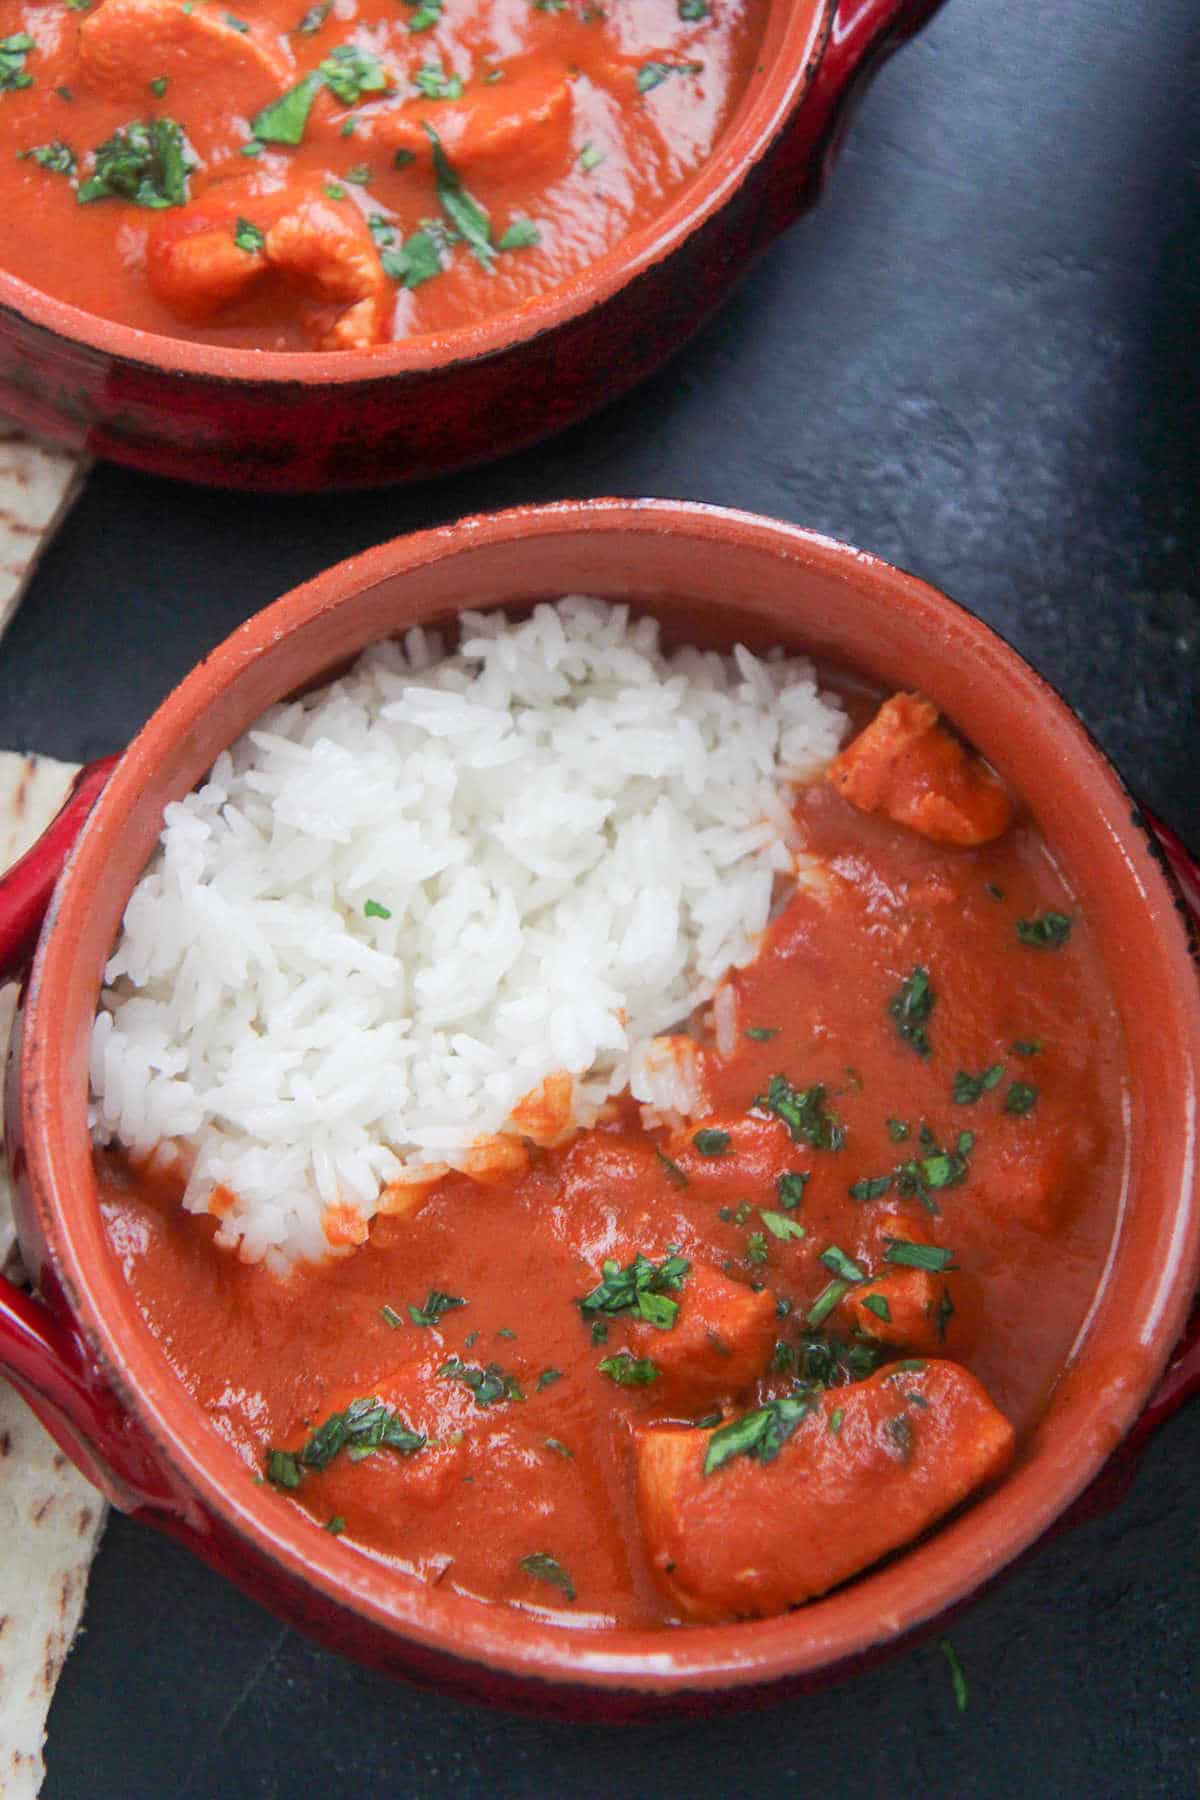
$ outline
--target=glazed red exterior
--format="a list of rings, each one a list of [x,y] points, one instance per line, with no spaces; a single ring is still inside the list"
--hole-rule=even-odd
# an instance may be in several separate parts
[[[83,313],[0,271],[0,412],[47,438],[157,474],[230,487],[304,491],[418,479],[500,456],[551,434],[620,394],[658,366],[704,322],[755,256],[817,197],[851,99],[874,66],[936,10],[936,0],[775,0],[764,48],[768,71],[702,170],[660,219],[634,234],[577,280],[512,314],[439,338],[416,339],[372,353],[284,354],[229,350],[150,335]]]
[[[0,1360],[82,1468],[119,1503],[180,1538],[281,1615],[336,1648],[399,1675],[539,1713],[620,1718],[732,1705],[811,1686],[874,1659],[957,1606],[1070,1512],[1132,1427],[1135,1436],[1196,1386],[1197,1348],[1183,1347],[1146,1416],[1143,1412],[1182,1330],[1200,1255],[1200,1200],[1196,1178],[1196,1103],[1200,1087],[1200,997],[1182,901],[1128,796],[1068,709],[988,628],[918,581],[844,546],[786,526],[700,506],[610,501],[519,510],[404,539],[343,564],[246,623],[173,693],[119,762],[83,828],[50,903],[11,1056],[7,1114],[22,1241],[46,1305],[10,1291],[0,1307]],[[996,1490],[893,1561],[790,1616],[676,1631],[581,1631],[426,1586],[321,1531],[274,1491],[258,1487],[172,1374],[127,1287],[99,1219],[85,1119],[88,1037],[104,963],[128,894],[157,837],[164,802],[189,790],[220,750],[271,702],[327,673],[367,643],[417,621],[446,620],[464,605],[509,605],[580,588],[647,605],[671,633],[710,641],[791,642],[892,686],[915,677],[1024,796],[1080,898],[1108,971],[1130,1067],[1131,1164],[1117,1247],[1068,1369],[1011,1475]],[[0,960],[20,953],[20,932],[5,930],[14,893],[30,895],[59,851],[50,842],[0,887]]]

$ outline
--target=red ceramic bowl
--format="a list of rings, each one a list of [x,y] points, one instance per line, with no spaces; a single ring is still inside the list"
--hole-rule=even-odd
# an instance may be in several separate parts
[[[93,769],[65,818],[0,888],[0,971],[30,949],[39,911],[48,902],[10,1055],[8,1122],[21,1240],[43,1300],[8,1291],[0,1316],[0,1360],[72,1456],[121,1505],[173,1533],[295,1625],[385,1670],[532,1710],[615,1716],[722,1703],[807,1684],[880,1651],[962,1601],[1063,1517],[1140,1418],[1183,1328],[1200,1255],[1200,1204],[1195,1169],[1200,1053],[1200,997],[1179,893],[1121,784],[1071,713],[1042,681],[980,622],[919,581],[846,546],[782,524],[695,505],[609,501],[512,511],[397,541],[342,564],[247,622],[185,680],[112,768]],[[245,1467],[176,1380],[134,1303],[99,1219],[85,1115],[89,1034],[104,965],[130,891],[157,839],[164,803],[189,791],[215,757],[271,703],[326,674],[376,638],[474,606],[515,605],[580,589],[646,606],[674,633],[712,642],[786,643],[856,669],[888,688],[919,683],[1022,794],[1077,892],[1107,968],[1131,1067],[1132,1162],[1115,1251],[1067,1372],[1003,1485],[900,1556],[798,1612],[764,1621],[676,1630],[583,1632],[417,1583],[318,1530],[277,1494],[248,1482]],[[1180,1352],[1154,1405],[1161,1415],[1197,1382],[1196,1346]],[[52,874],[83,823],[51,897]]]
[[[412,480],[498,457],[558,430],[624,391],[660,364],[708,317],[749,262],[816,198],[851,97],[873,68],[936,9],[933,0],[772,0],[763,50],[765,68],[709,160],[664,213],[578,277],[517,311],[450,334],[416,338],[378,352],[290,354],[227,349],[153,335],[90,315],[0,271],[0,413],[53,440],[157,474],[232,487],[297,490]]]

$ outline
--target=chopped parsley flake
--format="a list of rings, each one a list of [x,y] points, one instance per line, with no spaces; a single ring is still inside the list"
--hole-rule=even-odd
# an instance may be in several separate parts
[[[258,254],[262,252],[266,243],[265,235],[260,228],[240,216],[236,222],[234,234],[234,243],[240,249],[250,254]]]
[[[781,1206],[788,1211],[795,1210],[803,1200],[805,1189],[810,1178],[810,1172],[784,1172],[777,1177],[776,1190]]]
[[[933,1272],[943,1272],[955,1267],[952,1250],[941,1247],[917,1243],[902,1239],[888,1238],[884,1259],[886,1262]]]
[[[867,1202],[880,1198],[887,1193],[893,1179],[891,1175],[860,1179],[849,1186],[848,1191],[852,1198],[860,1202]]]
[[[346,171],[345,180],[351,184],[363,186],[369,185],[372,179],[372,171],[368,164],[359,164]],[[386,909],[382,909],[373,916],[391,917],[390,912]]]
[[[705,1456],[704,1475],[710,1476],[738,1456],[745,1456],[764,1464],[771,1463],[802,1422],[814,1409],[816,1402],[811,1396],[779,1398],[734,1420],[712,1433]]]
[[[907,1140],[911,1134],[911,1126],[904,1121],[891,1116],[887,1121],[887,1128],[889,1136],[893,1142],[901,1142]]]
[[[828,1430],[832,1435],[836,1435],[840,1432],[844,1418],[844,1409],[839,1407],[834,1409],[830,1414],[828,1420]]]
[[[17,159],[22,160],[31,160],[39,166],[50,171],[70,176],[74,173],[76,164],[74,154],[70,147],[61,141],[54,141],[17,152]]]
[[[677,12],[680,20],[686,22],[696,22],[704,20],[710,16],[710,10],[707,0],[678,0]]]
[[[499,239],[498,248],[502,251],[514,251],[520,249],[534,247],[540,243],[540,231],[531,219],[521,218],[513,221]]]
[[[604,153],[589,142],[582,147],[578,158],[581,170],[586,173],[590,172],[604,160]]]
[[[1025,946],[1043,949],[1057,949],[1066,944],[1070,936],[1073,921],[1070,916],[1054,911],[1047,911],[1032,919],[1018,919],[1016,923],[1016,934],[1019,941]]]
[[[659,1147],[655,1145],[655,1153],[658,1162],[671,1181],[676,1185],[682,1187],[689,1185],[687,1173]]]
[[[977,1076],[961,1069],[957,1072],[954,1079],[952,1097],[955,1104],[971,1104],[977,1102],[983,1094],[992,1090],[1003,1080],[1006,1071],[1004,1063],[995,1063]]]
[[[642,1386],[651,1384],[659,1378],[660,1370],[650,1358],[634,1358],[629,1351],[623,1350],[602,1360],[597,1366],[599,1371],[621,1386]]]
[[[947,1326],[955,1311],[948,1289],[944,1287],[937,1310],[935,1322],[939,1341],[944,1341]]]
[[[765,1042],[770,1040],[779,1033],[780,1028],[750,1027],[745,1030],[743,1035],[752,1041]]]
[[[76,191],[80,204],[108,198],[123,199],[141,207],[159,209],[185,204],[188,198],[188,178],[193,166],[186,157],[182,128],[167,117],[148,121],[134,121],[119,130],[93,152],[93,173]]]
[[[931,1049],[926,1028],[936,1002],[936,996],[930,986],[928,971],[917,965],[888,1004],[888,1012],[895,1022],[897,1031],[902,1040],[911,1045],[922,1059],[929,1059]]]
[[[520,1558],[519,1566],[522,1571],[534,1579],[553,1585],[562,1591],[568,1602],[573,1602],[576,1597],[576,1590],[567,1571],[555,1558],[546,1553],[538,1552]]]
[[[490,220],[486,210],[469,194],[446,156],[436,131],[426,121],[424,127],[433,147],[433,158],[439,203],[446,217],[484,269],[489,271],[494,260],[495,250],[491,240]]]
[[[657,1265],[639,1252],[623,1270],[614,1258],[604,1260],[601,1282],[577,1303],[584,1318],[627,1315],[639,1318],[659,1329],[670,1329],[675,1325],[680,1303],[669,1296],[680,1291],[691,1268],[691,1263],[673,1252]]]
[[[746,1260],[753,1265],[760,1265],[766,1262],[768,1254],[768,1249],[765,1236],[760,1232],[755,1232],[748,1235],[746,1249]]]
[[[0,39],[0,91],[9,91],[27,88],[33,84],[33,77],[25,70],[25,60],[30,51],[35,50],[35,41],[30,34],[22,32],[10,35]]]
[[[251,129],[253,137],[261,142],[297,146],[302,140],[312,106],[324,83],[320,71],[313,71],[299,83],[262,109],[252,120]]]
[[[399,1328],[403,1322],[399,1313],[388,1304],[384,1304],[380,1309],[381,1316],[390,1328],[395,1329]]]
[[[889,1303],[884,1295],[876,1293],[863,1296],[862,1305],[885,1323],[891,1323],[891,1315]]]
[[[846,1283],[857,1283],[866,1279],[866,1272],[858,1263],[854,1261],[837,1245],[831,1245],[822,1252],[819,1259],[825,1268]]]
[[[782,1241],[797,1240],[804,1238],[807,1232],[804,1226],[788,1217],[786,1213],[760,1209],[759,1215],[763,1223],[774,1236]]]
[[[436,1371],[438,1378],[459,1381],[471,1391],[477,1405],[483,1408],[502,1402],[523,1401],[525,1397],[514,1376],[508,1374],[494,1361],[484,1368],[465,1364],[457,1357],[452,1357]]]
[[[544,1446],[564,1459],[573,1460],[573,1452],[559,1439],[552,1437],[547,1437],[544,1441]]]
[[[345,106],[356,105],[364,95],[384,92],[388,85],[385,70],[374,53],[352,42],[337,46],[319,65],[319,74],[334,97]]]
[[[814,1329],[819,1327],[845,1296],[851,1284],[846,1279],[835,1279],[826,1286],[806,1315],[806,1323]]]
[[[431,1290],[422,1308],[413,1304],[408,1304],[408,1312],[413,1325],[420,1327],[433,1327],[448,1312],[468,1305],[466,1299],[436,1290]]]
[[[266,1458],[266,1475],[269,1482],[286,1489],[298,1489],[305,1471],[323,1471],[344,1448],[351,1461],[358,1461],[382,1449],[389,1449],[405,1456],[415,1454],[426,1446],[425,1434],[413,1431],[393,1408],[375,1397],[363,1397],[352,1401],[343,1411],[333,1414],[315,1431],[300,1451],[294,1453],[271,1448]]]
[[[1022,1116],[1028,1113],[1037,1101],[1038,1089],[1034,1086],[1020,1082],[1013,1082],[1009,1088],[1005,1097],[1004,1108],[1005,1113],[1017,1116]]]
[[[541,1391],[563,1378],[563,1372],[557,1368],[549,1367],[540,1373],[536,1386],[537,1391]]]
[[[364,916],[387,920],[393,916],[391,910],[376,900],[368,898],[363,907]]]
[[[414,86],[423,97],[433,100],[456,100],[462,97],[463,87],[461,79],[455,74],[447,75],[439,58],[422,65],[413,77]]]
[[[955,1704],[961,1714],[967,1710],[969,1702],[969,1688],[961,1662],[952,1644],[947,1639],[939,1640],[939,1648],[945,1658],[949,1672]]]
[[[340,1535],[346,1529],[346,1520],[340,1515],[332,1515],[323,1528],[334,1536]]]
[[[296,34],[306,36],[314,35],[325,22],[331,9],[331,0],[321,0],[320,4],[313,5],[303,15],[294,30]]]
[[[428,30],[438,23],[442,15],[443,7],[442,0],[420,0],[408,22],[409,33],[417,34]],[[409,0],[409,4],[413,4],[415,0]]]
[[[1043,1047],[1041,1039],[1035,1039],[1025,1040],[1015,1040],[1010,1047],[1013,1053],[1024,1058],[1032,1057],[1040,1052]]]
[[[719,1157],[727,1151],[731,1142],[731,1135],[727,1131],[710,1128],[697,1130],[692,1140],[694,1146],[701,1155],[707,1157]]]
[[[754,1104],[776,1115],[785,1123],[793,1140],[826,1151],[841,1151],[845,1142],[845,1131],[838,1116],[825,1105],[825,1087],[819,1083],[801,1091],[793,1087],[783,1075],[777,1074],[770,1078],[766,1095],[758,1098]]]
[[[168,77],[164,76],[160,76],[151,80],[148,85],[150,90],[157,98],[161,98],[164,94],[168,85]]]
[[[695,75],[702,72],[704,65],[699,62],[689,62],[671,63],[663,61],[648,61],[638,68],[636,78],[637,93],[644,95],[660,85],[673,75]]]

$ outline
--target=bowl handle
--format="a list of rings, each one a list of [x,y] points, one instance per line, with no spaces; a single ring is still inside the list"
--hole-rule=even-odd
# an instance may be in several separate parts
[[[71,1320],[69,1309],[55,1293],[40,1301],[0,1275],[0,1367],[63,1450],[105,1496],[126,1511],[145,1506],[179,1511],[181,1497],[173,1492],[148,1444],[144,1441],[97,1370],[92,1354]],[[23,977],[32,956],[60,872],[77,837],[119,758],[113,756],[88,764],[79,772],[61,809],[32,847],[0,879],[0,982]]]
[[[764,246],[815,203],[830,172],[856,102],[881,64],[928,21],[943,0],[839,0],[814,78],[771,155],[758,227],[760,244]]]

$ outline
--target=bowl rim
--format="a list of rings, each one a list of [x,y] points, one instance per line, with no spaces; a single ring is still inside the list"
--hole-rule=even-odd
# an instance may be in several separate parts
[[[568,280],[505,313],[445,332],[422,334],[369,351],[275,351],[227,347],[143,330],[87,311],[0,268],[0,310],[64,339],[152,374],[213,378],[228,384],[286,384],[301,388],[365,384],[447,368],[504,352],[563,326],[607,301],[618,291],[673,254],[731,199],[772,148],[807,95],[830,41],[840,0],[788,0],[780,40],[756,90],[746,89],[711,155],[684,182],[667,207]]]
[[[1140,837],[1129,797],[1110,765],[1057,694],[982,621],[916,577],[823,534],[743,512],[699,503],[608,499],[515,508],[400,538],[338,564],[250,618],[186,676],[134,740],[85,826],[57,888],[27,987],[19,1108],[34,1208],[52,1269],[104,1377],[198,1513],[218,1519],[249,1567],[265,1562],[304,1594],[310,1617],[347,1613],[409,1651],[559,1690],[605,1690],[654,1696],[755,1687],[811,1675],[869,1652],[956,1606],[1042,1535],[1088,1485],[1138,1415],[1181,1329],[1200,1265],[1200,1191],[1196,1179],[1196,1101],[1200,1088],[1200,993],[1171,885]],[[1104,831],[1142,896],[1146,933],[1180,978],[1170,996],[1179,1041],[1178,1083],[1188,1140],[1176,1148],[1181,1178],[1176,1201],[1160,1200],[1161,1254],[1138,1288],[1146,1311],[1130,1328],[1128,1370],[1072,1397],[1071,1429],[1038,1442],[999,1486],[895,1558],[803,1609],[771,1619],[672,1630],[607,1628],[599,1634],[548,1622],[536,1613],[431,1589],[328,1535],[280,1496],[252,1486],[233,1451],[207,1432],[199,1445],[188,1440],[177,1419],[197,1410],[142,1325],[142,1340],[105,1315],[105,1271],[89,1253],[86,1205],[72,1204],[71,1150],[60,1123],[70,1112],[61,1032],[40,1025],[68,1015],[70,945],[105,863],[105,841],[119,826],[171,742],[179,742],[227,684],[276,642],[391,577],[416,575],[482,546],[601,532],[675,536],[759,552],[846,583],[873,581],[949,640],[979,650],[1016,683],[1012,700],[1042,709],[1045,728],[1098,786]],[[242,1472],[239,1488],[223,1478],[226,1462]],[[1091,1312],[1077,1343],[1086,1344]]]

